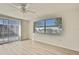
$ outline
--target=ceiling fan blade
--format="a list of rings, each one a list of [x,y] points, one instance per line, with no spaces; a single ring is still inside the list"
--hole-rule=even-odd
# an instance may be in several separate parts
[[[21,7],[17,7],[17,6],[13,4],[11,5],[10,6],[18,10],[19,12],[23,13],[23,10],[22,12]]]
[[[15,5],[14,4],[10,5],[12,7],[16,9],[20,12],[24,14],[25,13],[29,12],[32,13],[36,13],[36,12],[29,10],[28,11],[29,4],[25,3],[20,3],[19,5],[21,6],[18,7]]]
[[[8,5],[14,8],[19,9],[20,9],[19,5],[18,8],[16,5],[12,4]]]
[[[35,11],[27,10],[26,11],[26,12],[35,13],[37,13]]]

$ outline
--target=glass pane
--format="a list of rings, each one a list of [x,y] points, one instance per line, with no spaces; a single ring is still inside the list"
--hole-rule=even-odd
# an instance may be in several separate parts
[[[45,28],[44,30],[45,24],[44,26],[45,21],[43,20],[42,20],[35,22],[35,26],[34,24],[35,28],[34,31],[40,33],[44,33]]]
[[[47,19],[46,22],[46,33],[51,34],[60,34],[62,31],[62,19],[60,18],[53,18],[51,19]]]
[[[0,25],[3,25],[3,19],[0,19]]]
[[[35,22],[35,25],[38,27],[44,27],[44,20],[39,21]]]
[[[3,23],[3,19],[0,19],[0,43],[4,42],[3,41],[3,33],[4,35],[3,31],[3,27],[4,27]]]
[[[57,20],[53,18],[54,19],[47,19],[46,22],[46,26],[57,26]]]
[[[14,41],[19,39],[19,21],[17,20],[9,20],[9,41]]]
[[[4,42],[8,42],[9,32],[8,21],[7,19],[4,19],[4,30],[3,28],[4,32]]]

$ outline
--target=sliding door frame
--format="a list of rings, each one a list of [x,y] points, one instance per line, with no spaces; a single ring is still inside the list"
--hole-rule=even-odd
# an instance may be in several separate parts
[[[18,34],[19,36],[18,36],[18,41],[21,40],[22,37],[21,37],[21,25],[22,25],[21,20],[18,19],[11,19],[11,18],[0,18],[1,20],[3,20],[3,25],[4,25],[4,22],[5,20],[8,20],[8,25],[7,26],[9,26],[9,20],[14,20],[15,21],[17,20],[18,21],[18,26],[20,26],[18,27],[18,31],[19,31]],[[5,42],[5,38],[4,37],[5,37],[5,35],[3,35],[2,39],[3,43],[0,43],[0,44],[3,44],[3,43],[8,43],[8,42],[11,42],[9,41],[9,29],[8,29],[8,37],[7,37],[8,39],[7,39],[8,41],[7,42]],[[5,29],[4,29],[4,26],[3,26],[3,30],[1,29],[2,31],[4,31],[3,34],[5,34]],[[16,41],[15,39],[14,41]],[[19,27],[20,27],[20,28]],[[20,33],[19,32],[20,32]]]

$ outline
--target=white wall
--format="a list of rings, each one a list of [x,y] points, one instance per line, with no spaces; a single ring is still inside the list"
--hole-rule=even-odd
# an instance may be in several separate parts
[[[24,40],[27,39],[25,40],[29,39],[29,21],[25,20],[27,21],[23,20],[22,19],[21,26],[21,37],[22,39],[20,40]]]
[[[62,10],[63,8],[60,10],[62,11],[54,12],[53,7],[50,8],[52,8],[49,14],[46,14],[50,16],[50,15],[54,16],[54,15],[58,17],[59,16],[61,16],[63,21],[63,30],[64,28],[62,35],[57,36],[59,35],[53,35],[41,34],[37,34],[33,33],[33,21],[34,23],[33,19],[31,22],[30,20],[30,37],[31,39],[39,41],[53,45],[54,45],[66,48],[74,50],[79,51],[79,25],[78,27],[79,23],[79,8],[67,9],[67,10]],[[37,18],[36,20],[40,19],[41,18]],[[67,7],[66,8],[64,7],[66,9]]]

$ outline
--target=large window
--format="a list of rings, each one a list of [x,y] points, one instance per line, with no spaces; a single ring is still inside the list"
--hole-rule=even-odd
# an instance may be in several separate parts
[[[42,20],[36,21],[34,24],[34,32],[40,33],[53,34],[60,34],[62,31],[62,18],[60,17],[56,18],[50,18]]]
[[[13,41],[20,40],[21,36],[21,30],[20,32],[21,28],[21,21],[20,20],[12,19],[6,19],[0,18],[0,43],[10,42]]]

